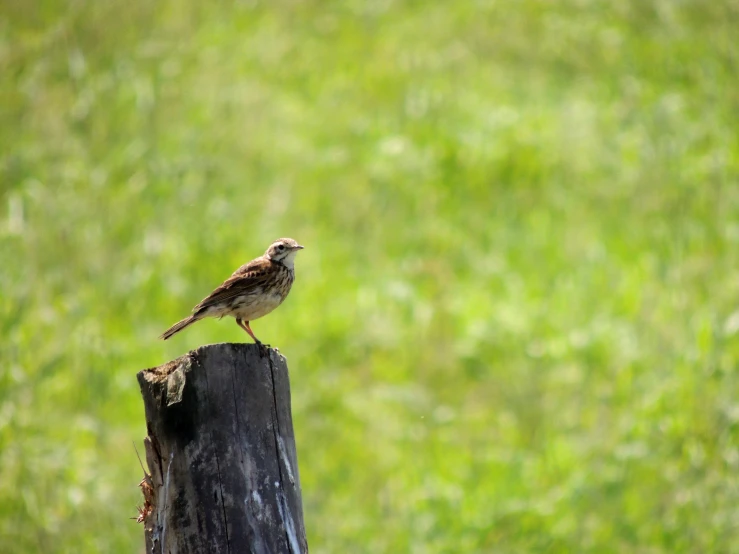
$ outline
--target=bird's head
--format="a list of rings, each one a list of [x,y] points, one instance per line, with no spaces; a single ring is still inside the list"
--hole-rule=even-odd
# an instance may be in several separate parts
[[[295,257],[298,251],[304,248],[293,239],[289,238],[283,238],[275,240],[266,251],[265,256],[270,259],[281,263],[290,268],[293,267]]]

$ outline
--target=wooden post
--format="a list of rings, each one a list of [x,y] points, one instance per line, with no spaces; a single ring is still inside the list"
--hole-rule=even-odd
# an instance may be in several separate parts
[[[216,344],[202,347],[164,365],[139,372],[138,378],[144,402],[148,436],[144,441],[149,471],[141,485],[146,500],[139,519],[145,524],[146,554],[276,553],[308,554],[303,518],[301,493],[291,411],[288,370],[285,358],[271,348],[267,354],[253,344]]]

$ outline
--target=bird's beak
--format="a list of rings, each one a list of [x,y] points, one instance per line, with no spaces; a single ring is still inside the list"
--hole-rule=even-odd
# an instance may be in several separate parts
[[[299,249],[304,249],[304,246],[300,245],[298,245],[294,247],[296,249],[301,250]]]

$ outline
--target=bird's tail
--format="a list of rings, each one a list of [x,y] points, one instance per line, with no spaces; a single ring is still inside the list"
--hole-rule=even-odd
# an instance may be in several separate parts
[[[165,340],[169,339],[171,337],[188,326],[202,318],[192,315],[173,325],[162,334],[159,338]]]

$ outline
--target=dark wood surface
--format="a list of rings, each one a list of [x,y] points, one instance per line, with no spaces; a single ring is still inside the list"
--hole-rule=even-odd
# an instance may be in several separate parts
[[[255,344],[216,344],[202,347],[164,365],[139,372],[138,378],[144,401],[148,436],[145,440],[146,455],[150,473],[151,490],[148,495],[151,507],[144,521],[147,553],[293,553],[308,553],[303,519],[301,493],[292,420],[288,370],[285,358],[273,349],[263,353]]]

